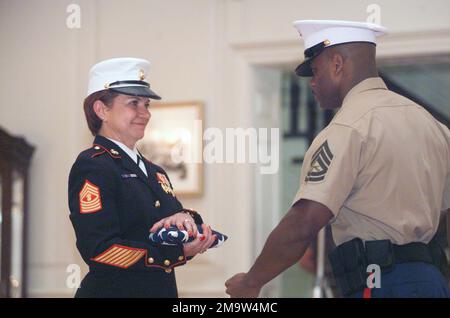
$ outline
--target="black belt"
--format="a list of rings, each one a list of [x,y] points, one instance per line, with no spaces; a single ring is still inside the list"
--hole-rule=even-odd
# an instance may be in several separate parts
[[[365,288],[367,283],[366,280],[368,276],[367,269],[367,265],[374,264],[380,266],[381,271],[385,273],[393,270],[395,264],[411,262],[423,262],[433,264],[445,275],[443,268],[446,268],[447,262],[442,248],[433,243],[428,244],[417,242],[410,243],[403,245],[396,245],[387,240],[366,241],[365,245],[359,237],[338,246],[329,255],[330,262],[338,285],[345,297]]]
[[[393,250],[395,259],[395,263],[418,262],[424,262],[433,264],[433,259],[431,253],[430,247],[424,243],[415,242],[404,245],[393,245]]]

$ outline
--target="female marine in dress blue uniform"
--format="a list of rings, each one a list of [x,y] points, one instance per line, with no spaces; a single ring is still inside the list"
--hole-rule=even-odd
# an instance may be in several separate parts
[[[77,292],[75,297],[177,297],[177,287],[175,278],[174,267],[183,265],[197,253],[205,251],[213,242],[215,238],[208,227],[203,226],[204,235],[197,235],[196,223],[202,224],[201,217],[193,211],[185,210],[176,197],[166,172],[160,167],[142,157],[135,147],[136,142],[143,137],[145,128],[150,118],[149,99],[161,99],[158,95],[152,91],[145,77],[148,72],[149,62],[141,59],[127,58],[117,58],[101,62],[93,66],[90,73],[88,96],[85,100],[84,108],[89,128],[95,137],[92,147],[80,153],[71,170],[69,178],[69,194],[70,218],[76,233],[77,247],[84,260],[89,267],[89,271]],[[162,225],[176,225],[187,230],[192,236],[196,236],[195,240],[182,246],[169,246],[151,243],[148,238],[150,229],[157,222]]]

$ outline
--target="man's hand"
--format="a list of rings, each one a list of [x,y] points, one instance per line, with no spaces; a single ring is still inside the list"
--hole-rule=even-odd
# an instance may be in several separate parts
[[[295,203],[268,237],[261,253],[247,274],[237,274],[226,282],[227,292],[232,297],[257,297],[262,286],[291,266],[301,258],[307,248],[320,230],[332,219],[333,215],[331,211],[323,204],[305,199],[301,199]]]
[[[257,298],[260,292],[261,287],[250,286],[250,282],[248,281],[248,277],[246,273],[240,273],[235,275],[229,279],[225,283],[226,289],[226,293],[230,295],[231,298]]]

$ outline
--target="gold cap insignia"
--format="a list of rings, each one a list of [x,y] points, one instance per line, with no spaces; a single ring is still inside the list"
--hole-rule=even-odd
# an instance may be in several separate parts
[[[144,80],[145,78],[145,73],[143,69],[140,69],[139,72],[139,78],[140,80]]]

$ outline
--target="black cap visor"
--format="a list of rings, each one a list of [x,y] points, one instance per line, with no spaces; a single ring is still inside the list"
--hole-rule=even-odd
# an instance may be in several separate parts
[[[300,65],[299,64],[295,70],[296,75],[300,77],[312,77],[313,75],[311,67],[311,63],[312,59],[308,59],[307,57]]]
[[[147,97],[152,99],[159,100],[162,98],[158,95],[148,87],[144,86],[127,86],[125,87],[110,87],[109,89],[114,92],[116,92],[122,94],[134,96]]]
[[[377,45],[373,42],[359,41],[354,41],[350,42],[338,43],[330,46],[328,39],[324,41],[319,43],[311,47],[304,51],[305,59],[295,70],[296,75],[303,77],[312,77],[313,73],[311,67],[311,62],[322,53],[325,49],[330,47],[352,43],[368,43],[372,45]]]
[[[325,41],[321,42],[309,48],[304,51],[305,59],[296,69],[295,72],[298,76],[303,77],[312,77],[313,73],[311,68],[311,64],[312,60],[322,53],[329,43],[328,39]]]

